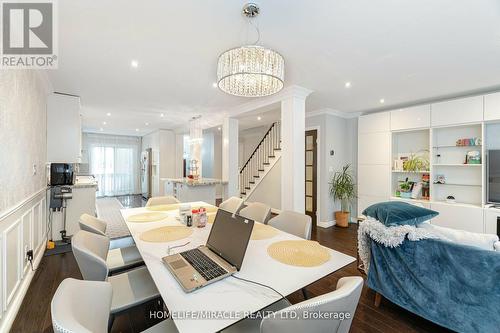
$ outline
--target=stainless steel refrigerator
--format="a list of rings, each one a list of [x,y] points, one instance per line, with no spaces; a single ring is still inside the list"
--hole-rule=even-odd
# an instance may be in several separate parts
[[[152,195],[152,150],[153,149],[149,148],[141,153],[141,189],[142,195],[145,199],[149,199]]]

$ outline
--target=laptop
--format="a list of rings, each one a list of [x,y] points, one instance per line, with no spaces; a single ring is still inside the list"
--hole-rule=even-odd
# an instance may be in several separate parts
[[[254,221],[231,213],[221,209],[219,209],[216,216],[206,245],[182,252],[161,258],[167,267],[182,287],[185,292],[191,292],[231,275],[240,270],[250,238],[253,229]]]

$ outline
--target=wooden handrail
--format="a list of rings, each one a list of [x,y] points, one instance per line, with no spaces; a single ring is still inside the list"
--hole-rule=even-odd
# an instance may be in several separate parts
[[[274,122],[276,123],[273,123],[263,137],[250,156],[244,165],[240,170],[240,174],[242,174],[245,168],[251,160],[254,155],[255,155],[259,148],[263,143],[268,136],[272,130],[278,123],[279,122]]]

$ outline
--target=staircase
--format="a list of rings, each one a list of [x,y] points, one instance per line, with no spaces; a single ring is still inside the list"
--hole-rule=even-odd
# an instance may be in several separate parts
[[[275,122],[270,127],[244,165],[240,171],[239,185],[241,198],[245,199],[253,192],[260,182],[271,169],[281,156],[281,129],[280,122]]]

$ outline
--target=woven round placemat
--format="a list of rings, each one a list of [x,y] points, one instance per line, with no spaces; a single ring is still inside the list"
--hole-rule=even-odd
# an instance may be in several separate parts
[[[143,222],[151,222],[160,221],[168,217],[168,215],[164,213],[158,212],[148,212],[146,213],[142,213],[129,216],[127,219],[128,222],[142,223]]]
[[[274,259],[282,263],[289,265],[303,267],[313,267],[322,265],[330,259],[330,253],[324,247],[320,246],[318,242],[305,240],[288,240],[276,242],[270,245],[267,250],[268,254]]]
[[[271,238],[277,235],[278,235],[279,231],[271,226],[259,223],[255,223],[252,232],[250,240],[262,240]]]
[[[173,204],[155,205],[146,207],[147,210],[154,211],[168,211],[175,210],[179,209],[180,204],[176,203],[178,204]]]
[[[145,232],[140,235],[140,239],[147,242],[168,242],[182,239],[188,237],[193,233],[193,229],[183,226],[166,226],[154,229]]]
[[[216,215],[216,213],[207,213],[208,223],[214,223]]]

